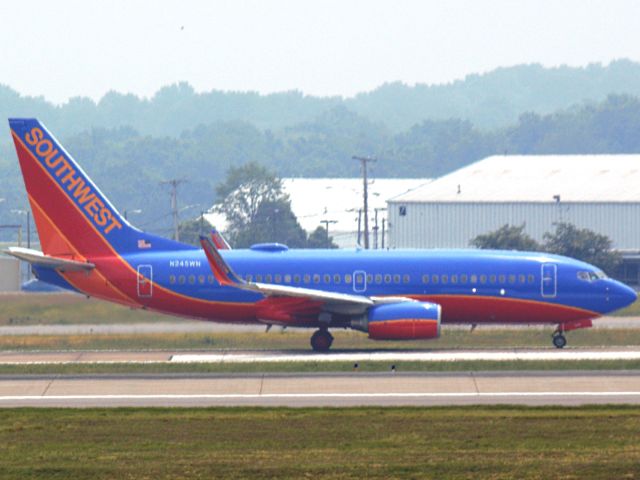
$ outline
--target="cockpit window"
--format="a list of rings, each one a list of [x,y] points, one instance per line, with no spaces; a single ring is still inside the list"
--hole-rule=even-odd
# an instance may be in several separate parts
[[[578,271],[577,274],[578,279],[585,281],[590,281],[590,279],[589,272],[583,271]]]
[[[584,271],[578,271],[577,274],[578,279],[585,281],[592,282],[597,280],[606,279],[607,277],[605,273],[600,270],[590,272]]]

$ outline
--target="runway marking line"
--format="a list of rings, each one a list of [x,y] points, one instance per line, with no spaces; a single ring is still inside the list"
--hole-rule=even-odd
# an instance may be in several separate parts
[[[81,400],[135,400],[192,399],[196,400],[217,399],[275,399],[306,398],[312,399],[333,398],[465,398],[488,397],[559,397],[563,396],[580,397],[621,396],[640,396],[640,391],[594,392],[557,392],[452,392],[436,393],[432,392],[418,393],[345,393],[271,394],[181,394],[101,395],[49,395],[45,396],[31,395],[0,396],[0,402],[21,400],[26,401]]]

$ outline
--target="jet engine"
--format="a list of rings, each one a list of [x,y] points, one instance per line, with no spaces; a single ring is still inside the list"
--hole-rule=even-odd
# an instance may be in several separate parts
[[[379,340],[395,340],[428,339],[438,338],[440,334],[441,306],[437,304],[426,302],[404,302],[379,305],[370,308],[367,315],[351,321],[351,328],[369,333],[369,338]]]

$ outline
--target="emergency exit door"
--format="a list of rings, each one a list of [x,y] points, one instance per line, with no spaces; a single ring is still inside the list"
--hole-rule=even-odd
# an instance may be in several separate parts
[[[148,298],[152,297],[153,289],[153,270],[151,265],[139,265],[137,268],[137,292],[139,298]]]
[[[557,264],[542,264],[542,272],[541,279],[542,283],[541,288],[543,297],[556,297],[557,293]]]

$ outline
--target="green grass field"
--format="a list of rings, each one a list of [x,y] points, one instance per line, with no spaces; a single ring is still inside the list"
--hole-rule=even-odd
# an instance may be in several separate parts
[[[231,478],[254,479],[278,478],[385,479],[399,478],[466,479],[632,479],[640,477],[640,409],[631,407],[545,408],[472,407],[468,408],[239,409],[39,409],[0,410],[0,476],[4,479],[120,479]]]
[[[290,329],[283,331],[274,329],[269,332],[251,332],[122,334],[0,336],[0,350],[111,350],[115,349],[186,350],[218,350],[222,349],[245,350],[293,350],[308,351],[311,330]],[[370,341],[366,334],[354,331],[332,330],[334,337],[333,350],[408,350],[495,348],[552,348],[551,335],[553,328],[543,329],[508,329],[498,330],[478,329],[474,331],[455,329],[444,329],[440,338],[433,340],[405,341]],[[586,329],[567,333],[568,347],[635,346],[640,345],[640,329]]]

